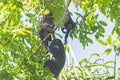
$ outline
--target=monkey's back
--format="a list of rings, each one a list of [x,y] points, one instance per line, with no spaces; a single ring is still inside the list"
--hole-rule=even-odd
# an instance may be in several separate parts
[[[50,51],[55,59],[58,63],[58,70],[61,71],[61,70],[64,66],[66,58],[65,53],[64,46],[62,42],[60,41],[62,40],[56,39],[55,40],[54,39],[50,45]]]

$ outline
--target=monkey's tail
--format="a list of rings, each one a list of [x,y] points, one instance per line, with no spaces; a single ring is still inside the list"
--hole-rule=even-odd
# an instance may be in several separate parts
[[[61,29],[64,34],[67,33],[67,29],[63,28]]]

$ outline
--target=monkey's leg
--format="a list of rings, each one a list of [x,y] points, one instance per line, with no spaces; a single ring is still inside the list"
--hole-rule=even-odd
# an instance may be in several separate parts
[[[55,78],[58,78],[56,77],[60,74],[58,74],[58,70],[57,67],[58,69],[57,64],[56,62],[52,60],[49,60],[45,62],[44,67],[48,67],[49,70],[53,73]]]

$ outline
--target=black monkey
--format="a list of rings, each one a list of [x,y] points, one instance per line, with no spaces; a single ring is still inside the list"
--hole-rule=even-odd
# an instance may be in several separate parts
[[[50,60],[49,60],[44,63],[44,67],[46,67],[53,73],[55,78],[57,78],[58,74],[59,76],[58,71],[58,67],[59,67],[57,62],[53,59],[52,59]]]
[[[49,49],[53,56],[53,59],[52,60],[48,60],[47,63],[46,61],[44,67],[48,67],[52,73],[53,73],[55,78],[58,77],[58,76],[60,72],[64,66],[66,57],[65,58],[65,53],[64,46],[60,39],[55,39],[55,41],[54,39],[50,45]]]
[[[62,32],[65,33],[65,45],[67,42],[67,40],[69,32],[75,27],[75,24],[70,15],[70,13],[69,13],[66,15],[68,19],[67,20],[64,24],[64,28],[62,28]]]
[[[40,22],[40,24],[41,30],[39,32],[41,40],[43,40],[51,31],[52,33],[52,31],[54,27],[54,20],[52,12],[51,12],[48,14],[43,16]],[[45,47],[47,48],[48,46],[48,41],[51,41],[51,36],[47,37],[49,38],[44,42]]]

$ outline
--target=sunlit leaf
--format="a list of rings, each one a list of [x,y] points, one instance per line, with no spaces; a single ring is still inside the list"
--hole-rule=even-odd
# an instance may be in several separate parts
[[[78,63],[80,64],[84,63],[88,63],[88,60],[87,59],[83,59]]]
[[[110,48],[107,49],[103,52],[107,55],[109,55],[111,53],[112,49]]]
[[[94,64],[99,63],[99,61],[105,61],[102,59],[98,59],[94,61]]]
[[[109,45],[113,44],[112,43],[112,39],[110,35],[109,35],[105,42]]]
[[[96,53],[93,53],[89,56],[91,57],[95,56],[100,57],[100,55]]]
[[[105,64],[111,64],[112,63],[113,65],[114,61],[110,60],[108,61],[106,61]]]
[[[103,45],[107,45],[107,43],[105,43],[105,42],[101,40],[96,40]]]
[[[103,66],[107,69],[113,69],[114,67],[113,66],[105,65]]]
[[[31,31],[27,30],[24,30],[25,33],[31,34]]]
[[[113,42],[114,46],[115,45],[119,44],[119,38],[116,38]]]

